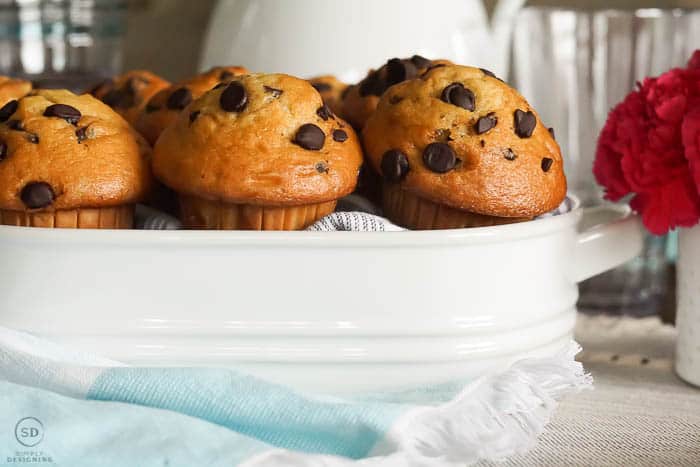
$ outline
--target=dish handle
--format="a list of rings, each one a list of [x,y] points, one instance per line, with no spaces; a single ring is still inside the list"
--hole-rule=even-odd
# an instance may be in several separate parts
[[[620,265],[635,257],[642,251],[644,236],[639,217],[633,213],[628,206],[609,204],[599,206],[585,208],[579,225],[575,255],[573,278],[577,283]]]

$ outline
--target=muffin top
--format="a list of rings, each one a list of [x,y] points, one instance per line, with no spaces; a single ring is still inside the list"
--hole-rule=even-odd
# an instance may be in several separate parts
[[[168,86],[169,82],[148,71],[142,70],[133,70],[104,81],[88,92],[112,108],[131,124],[135,124],[138,117],[150,98],[158,92]]]
[[[356,130],[361,130],[369,117],[375,110],[380,98],[389,87],[398,83],[415,78],[433,66],[451,63],[445,60],[433,61],[415,54],[411,59],[402,59],[396,58],[390,59],[387,63],[377,70],[370,70],[366,77],[358,84],[349,87],[344,91],[341,114]]]
[[[236,76],[247,74],[248,70],[238,66],[231,66],[227,67],[216,67],[182,82],[174,84],[162,89],[150,98],[135,123],[135,128],[153,145],[164,129],[175,121],[178,115],[186,106],[219,83],[229,81]]]
[[[553,136],[553,131],[544,126],[537,114],[520,94],[489,72],[478,68],[451,65],[432,69],[421,77],[392,87],[382,97],[376,111],[369,119],[363,131],[363,140],[368,157],[376,170],[390,183],[400,183],[402,187],[421,197],[456,208],[480,214],[504,217],[533,217],[556,208],[566,195],[566,183],[560,149]]]
[[[133,203],[142,199],[146,194],[150,184],[149,155],[148,145],[122,118],[106,105],[89,95],[77,96],[67,90],[39,90],[32,95],[11,101],[0,109],[0,209],[13,210],[38,210],[71,209],[81,207],[102,207]]]
[[[325,104],[337,115],[342,116],[342,96],[348,85],[342,82],[332,75],[325,75],[309,79],[309,81],[312,85],[320,94]]]
[[[167,127],[155,145],[153,165],[156,176],[164,183],[179,192],[208,199],[234,203],[284,205],[295,205],[329,201],[350,193],[355,187],[362,154],[358,139],[353,130],[324,104],[320,95],[307,81],[283,74],[254,74],[237,77],[229,83],[221,84],[190,104],[178,117],[175,124]]]
[[[32,88],[31,82],[19,79],[15,79],[5,76],[0,76],[0,106],[1,106],[12,100],[18,99],[25,96],[31,92]]]

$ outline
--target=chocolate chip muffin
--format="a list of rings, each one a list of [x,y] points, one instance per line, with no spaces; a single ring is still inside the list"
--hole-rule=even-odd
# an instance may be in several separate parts
[[[149,153],[147,144],[123,119],[107,106],[90,95],[77,96],[66,90],[39,90],[32,95],[8,102],[0,110],[0,223],[7,225],[44,227],[91,228],[132,228],[134,205],[147,195],[150,185]]]
[[[0,106],[4,105],[9,101],[18,99],[25,96],[31,92],[32,88],[31,82],[24,80],[11,78],[6,76],[0,76]]]
[[[112,108],[133,126],[150,98],[161,90],[167,87],[170,83],[162,78],[148,71],[140,70],[133,70],[123,74],[104,81],[88,92]]]
[[[354,189],[362,157],[359,141],[354,131],[324,104],[320,95],[307,81],[283,74],[253,74],[234,78],[231,82],[221,84],[190,104],[162,134],[156,143],[153,162],[154,173],[161,181],[179,194],[182,221],[188,228],[221,229],[290,230],[303,229],[321,217],[333,211],[337,200]]]
[[[153,145],[164,129],[175,121],[178,115],[186,106],[219,83],[229,81],[236,76],[249,73],[245,68],[237,66],[216,67],[185,81],[171,85],[153,95],[144,107],[135,124],[136,129]]]
[[[332,75],[325,75],[309,79],[309,81],[312,85],[321,95],[325,104],[337,115],[342,116],[342,96],[348,85],[342,82]]]
[[[362,130],[367,120],[376,108],[380,98],[390,86],[418,77],[431,67],[451,63],[445,60],[433,61],[417,55],[408,59],[391,58],[387,63],[377,70],[371,70],[361,82],[346,89],[342,98],[342,110],[341,114],[358,131]]]
[[[542,123],[536,112],[520,94],[485,69],[451,65],[432,69],[421,77],[392,87],[382,97],[375,113],[370,117],[363,131],[363,140],[368,158],[384,180],[383,205],[386,216],[398,223],[412,229],[436,229],[494,225],[527,220],[556,208],[566,196],[566,185],[560,149],[552,134]]]

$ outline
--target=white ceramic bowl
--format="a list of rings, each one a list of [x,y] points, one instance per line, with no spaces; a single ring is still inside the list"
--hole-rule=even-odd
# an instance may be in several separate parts
[[[547,355],[557,350],[572,337],[578,282],[634,257],[642,247],[642,236],[638,220],[622,207],[609,206],[586,211],[577,207],[567,214],[514,225],[443,231],[374,232],[128,231],[62,230],[0,226],[0,325],[28,331],[62,343],[135,365],[189,365],[230,366],[303,389],[343,392],[366,391],[440,382],[460,377],[471,378],[527,355]]]

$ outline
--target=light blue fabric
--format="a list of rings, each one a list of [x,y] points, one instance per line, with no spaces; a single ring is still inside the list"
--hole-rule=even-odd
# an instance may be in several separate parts
[[[305,394],[229,369],[181,368],[131,368],[95,355],[84,354],[22,332],[0,326],[0,465],[130,467],[222,466],[255,467],[388,467],[463,466],[485,459],[499,459],[530,448],[563,396],[590,386],[590,378],[574,358],[579,348],[573,341],[557,355],[540,359],[523,359],[504,372],[488,375],[471,384],[458,381],[391,394],[357,395],[351,399]]]
[[[64,466],[69,467],[115,467],[158,466],[181,467],[206,466],[234,466],[250,457],[272,449],[268,445],[211,423],[174,412],[115,402],[88,401],[66,397],[52,392],[0,381],[0,465]],[[36,446],[22,446],[15,433],[16,423],[30,416],[41,422],[41,433],[34,439],[19,439],[31,445],[42,437]],[[22,458],[47,458],[47,462],[19,462]]]
[[[165,368],[113,368],[105,371],[98,377],[87,394],[88,399],[125,402],[175,411],[205,420],[282,448],[312,453],[333,454],[357,459],[365,457],[384,436],[395,420],[408,407],[389,403],[356,403],[339,401],[334,403],[303,396],[284,387],[264,382],[250,376],[230,370],[191,368],[187,369]]]

